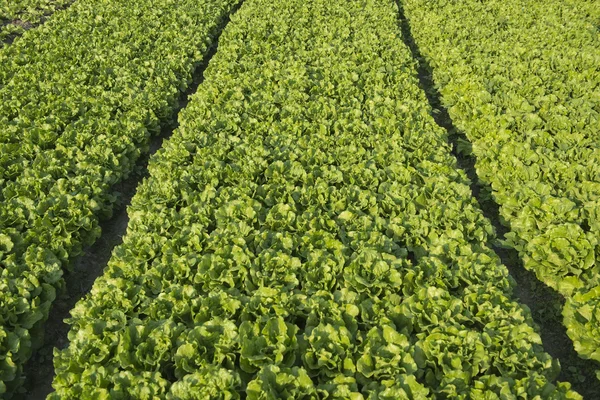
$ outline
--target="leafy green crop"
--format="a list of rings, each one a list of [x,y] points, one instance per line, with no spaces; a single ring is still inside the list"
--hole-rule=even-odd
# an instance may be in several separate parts
[[[145,398],[275,399],[286,398],[321,399],[484,398],[581,398],[564,383],[554,383],[559,367],[544,351],[528,310],[511,299],[511,282],[506,269],[486,244],[493,232],[471,195],[466,175],[458,170],[443,130],[433,122],[425,95],[419,88],[413,59],[400,38],[396,6],[389,0],[247,0],[226,28],[197,92],[179,117],[180,127],[150,162],[150,177],[140,185],[129,209],[128,232],[90,293],[72,311],[69,348],[55,352],[54,399]]]
[[[0,43],[11,35],[23,33],[27,27],[40,22],[45,17],[52,14],[57,10],[66,7],[74,1],[72,0],[0,0]]]
[[[472,141],[478,177],[490,186],[504,222],[510,229],[504,242],[519,252],[526,268],[533,270],[538,278],[568,298],[564,313],[567,330],[581,356],[600,361],[600,332],[598,328],[600,305],[597,294],[600,281],[600,56],[600,5],[597,1],[471,0],[462,1],[442,0],[402,0],[416,41],[433,70],[433,75],[453,122]]]
[[[180,92],[189,83],[193,69],[202,61],[218,25],[232,8],[235,1],[111,0],[80,1],[47,23],[0,51],[0,235],[0,396],[20,384],[22,366],[41,341],[38,332],[58,291],[63,288],[62,273],[71,260],[80,254],[83,246],[94,241],[100,233],[99,218],[110,215],[114,199],[112,186],[130,174],[136,160],[147,148],[150,135],[158,131],[162,123],[170,122]]]

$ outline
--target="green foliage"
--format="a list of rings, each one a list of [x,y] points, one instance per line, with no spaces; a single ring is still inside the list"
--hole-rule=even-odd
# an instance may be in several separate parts
[[[21,379],[21,367],[42,340],[33,333],[47,317],[50,306],[63,285],[62,276],[70,261],[80,254],[84,246],[92,243],[100,234],[99,219],[110,215],[114,199],[112,186],[125,178],[131,171],[141,153],[147,150],[149,137],[158,131],[162,123],[170,122],[180,91],[190,82],[192,71],[207,51],[216,27],[232,8],[234,1],[184,1],[95,0],[78,2],[43,26],[30,32],[20,40],[0,50],[0,271],[0,382],[0,393],[9,390],[5,385],[16,387]]]
[[[559,366],[544,351],[528,311],[512,300],[507,271],[487,245],[494,232],[471,195],[466,176],[458,170],[443,130],[434,123],[424,93],[419,89],[412,55],[400,38],[395,4],[386,0],[247,0],[226,28],[196,94],[179,116],[180,126],[149,163],[150,177],[140,185],[129,209],[129,231],[90,293],[72,309],[70,347],[55,352],[54,399],[73,399],[111,394],[118,388],[120,398],[134,398],[143,387],[148,397],[209,398],[297,399],[512,398],[581,398],[564,383],[554,384]],[[120,377],[127,372],[136,377],[127,388]]]
[[[587,358],[600,361],[600,286],[596,286],[587,292],[581,292],[568,299],[563,310],[563,314],[565,323],[570,329],[569,333],[574,342],[576,351]]]
[[[492,188],[495,201],[500,205],[501,216],[509,228],[505,243],[519,252],[525,267],[534,271],[539,279],[568,298],[564,323],[582,357],[600,361],[600,355],[597,351],[600,339],[597,322],[582,320],[575,315],[599,313],[596,289],[600,283],[600,104],[600,29],[600,6],[595,1],[475,0],[458,1],[448,0],[401,0],[416,42],[431,67],[443,101],[456,127],[464,132],[472,144],[478,177]]]
[[[20,34],[33,25],[41,22],[44,18],[52,14],[57,10],[66,7],[74,1],[72,0],[0,0],[0,47],[1,42],[12,35]]]

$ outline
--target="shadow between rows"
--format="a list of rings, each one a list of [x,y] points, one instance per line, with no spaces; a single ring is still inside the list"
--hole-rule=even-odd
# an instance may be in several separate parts
[[[596,380],[595,371],[600,365],[592,361],[580,358],[577,354],[562,322],[562,310],[565,300],[563,296],[537,279],[534,273],[524,268],[522,261],[515,249],[502,247],[497,243],[489,243],[499,257],[516,283],[513,293],[519,302],[529,307],[543,342],[545,351],[561,363],[561,371],[558,380],[572,383],[573,389],[580,393],[586,399],[600,399],[600,381]],[[413,37],[409,21],[406,17],[401,0],[397,0],[399,11],[399,22],[403,40],[417,62],[419,86],[425,93],[432,110],[431,114],[437,124],[447,131],[453,154],[457,160],[458,167],[464,171],[471,182],[470,186],[473,196],[477,201],[485,216],[494,226],[498,238],[502,238],[510,231],[502,222],[499,206],[493,199],[490,186],[479,180],[476,170],[476,158],[471,151],[472,146],[466,135],[455,127],[447,109],[442,105],[441,96],[435,85],[432,70],[428,62],[422,55]]]
[[[129,219],[127,210],[139,184],[148,176],[148,161],[161,148],[164,141],[170,138],[179,125],[177,118],[179,111],[186,107],[190,100],[190,96],[196,92],[198,87],[204,81],[204,72],[217,50],[220,37],[231,17],[242,6],[243,0],[235,5],[213,32],[215,39],[202,61],[195,70],[192,77],[192,82],[185,91],[181,93],[170,123],[163,125],[160,134],[151,138],[148,153],[142,156],[136,163],[135,169],[128,178],[114,187],[114,192],[118,197],[112,217],[100,223],[102,234],[94,244],[85,249],[83,254],[72,262],[71,271],[65,272],[65,293],[59,296],[53,304],[48,319],[44,325],[44,344],[25,365],[25,387],[28,399],[44,399],[53,390],[51,385],[54,377],[53,356],[53,348],[63,349],[68,346],[68,333],[71,327],[63,321],[70,316],[70,311],[80,299],[89,293],[95,280],[100,276],[107,265],[115,247],[121,244],[126,231]]]

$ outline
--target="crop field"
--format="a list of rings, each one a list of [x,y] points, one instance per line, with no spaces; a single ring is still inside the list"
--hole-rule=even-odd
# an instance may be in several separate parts
[[[0,0],[0,399],[239,399],[382,400],[405,399],[600,399],[600,2],[591,0]]]
[[[0,0],[0,42],[12,39],[16,36],[41,23],[48,17],[57,11],[67,7],[74,0]]]

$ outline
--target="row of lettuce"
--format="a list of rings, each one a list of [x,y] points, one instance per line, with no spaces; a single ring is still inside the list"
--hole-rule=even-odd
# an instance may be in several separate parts
[[[178,106],[179,93],[188,86],[194,69],[202,60],[216,32],[234,5],[234,0],[93,0],[77,3],[0,51],[0,240],[0,398],[6,392],[13,392],[22,380],[22,366],[41,343],[41,329],[53,301],[64,284],[63,273],[73,259],[100,235],[99,220],[110,215],[115,198],[112,187],[128,175],[141,154],[147,150],[150,136],[171,120]]]
[[[0,0],[0,43],[11,36],[21,34],[28,28],[39,23],[46,17],[52,14],[56,11],[67,6],[73,2],[73,0]]]
[[[491,187],[495,201],[500,205],[501,217],[510,230],[505,243],[519,252],[525,267],[535,272],[538,278],[568,298],[563,310],[564,323],[576,349],[582,357],[600,361],[600,46],[600,3],[587,0],[568,1],[504,0],[467,0],[459,2],[448,0],[402,0],[416,42],[431,67],[443,100],[456,127],[464,132],[472,145],[478,177]]]
[[[247,0],[226,28],[197,93],[180,115],[180,127],[149,163],[150,177],[141,184],[130,205],[128,232],[90,293],[73,308],[68,348],[55,352],[54,399],[139,398],[194,399],[267,399],[540,398],[548,399],[581,398],[567,383],[554,383],[560,366],[545,353],[528,311],[512,299],[512,286],[506,269],[486,244],[493,230],[471,195],[468,180],[451,155],[445,131],[434,123],[424,92],[419,89],[412,55],[400,36],[396,4],[388,0]]]

